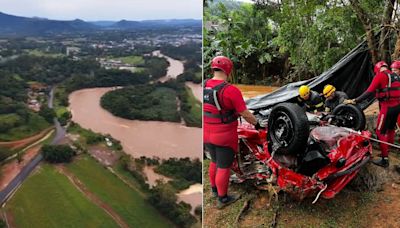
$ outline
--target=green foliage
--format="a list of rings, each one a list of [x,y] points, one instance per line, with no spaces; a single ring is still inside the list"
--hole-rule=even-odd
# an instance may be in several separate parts
[[[22,120],[19,115],[12,113],[8,114],[0,114],[0,132],[4,133],[13,128],[22,124],[23,121]]]
[[[185,90],[184,91],[179,93],[179,97],[181,101],[181,114],[184,119],[187,126],[196,127],[202,127],[202,106],[200,101],[195,98],[192,92],[189,88],[185,88]]]
[[[0,161],[3,161],[4,160],[15,153],[15,151],[11,150],[6,148],[0,147]]]
[[[17,101],[24,101],[27,99],[27,95],[25,89],[27,85],[24,81],[18,80],[15,76],[17,75],[16,74],[11,73],[2,69],[0,71],[0,97],[2,101],[3,102],[7,102],[3,100],[7,97]]]
[[[158,185],[151,189],[149,199],[148,197],[148,202],[158,209],[161,213],[171,220],[179,227],[190,227],[197,221],[190,213],[191,206],[183,202],[176,204],[177,198],[174,190],[170,186],[166,184],[158,183]]]
[[[0,140],[3,141],[12,141],[22,139],[33,135],[38,133],[51,126],[44,118],[33,112],[24,108],[22,109],[18,109],[16,113],[17,114],[10,114],[13,115],[18,115],[19,117],[22,121],[21,123],[11,128],[4,132],[0,132]]]
[[[101,106],[115,115],[118,116],[129,119],[152,120],[179,122],[180,120],[177,110],[176,99],[176,94],[174,90],[165,87],[161,84],[152,84],[150,85],[140,85],[132,87],[128,87],[108,92],[101,99]]]
[[[311,75],[318,75],[330,67],[360,42],[360,39],[364,31],[360,23],[349,6],[344,6],[340,1],[287,1],[282,3],[281,12],[275,16],[276,20],[279,25],[279,34],[273,41],[279,46],[281,53],[289,53],[290,57],[290,63],[294,66],[294,70],[300,74],[306,74],[311,72]]]
[[[4,220],[0,219],[0,228],[6,228],[7,226],[6,222]]]
[[[204,19],[207,24],[215,24],[217,28],[213,27],[209,28],[205,27],[203,39],[204,44],[204,66],[206,75],[210,73],[210,63],[213,57],[221,54],[227,56],[233,60],[235,67],[232,79],[234,82],[247,83],[255,83],[254,79],[264,79],[268,73],[266,66],[270,63],[274,61],[274,58],[281,58],[277,48],[272,41],[276,34],[275,26],[270,17],[271,12],[266,10],[258,10],[251,4],[243,4],[236,9],[232,10],[227,9],[223,3],[214,5],[213,9],[206,9]]]
[[[154,57],[145,57],[145,61],[144,65],[146,68],[146,70],[144,70],[143,74],[147,75],[151,75],[151,78],[152,80],[157,79],[166,75],[167,73],[167,69],[169,66],[169,62],[164,58],[160,57],[156,57],[152,56]]]
[[[202,183],[202,174],[201,176],[202,164],[198,159],[192,160],[189,158],[171,158],[167,160],[163,160],[159,166],[154,170],[163,175],[174,178],[178,182],[181,180],[188,182],[186,185],[190,185],[196,183]],[[185,188],[179,187],[179,189],[184,189],[188,187],[188,186],[183,187]],[[177,186],[177,183],[174,184]]]
[[[40,108],[39,115],[43,117],[48,123],[53,123],[54,119],[56,116],[56,114],[54,110],[44,105]]]
[[[51,163],[61,163],[70,162],[72,159],[76,154],[76,152],[68,145],[44,145],[42,148],[42,153],[45,160]]]
[[[96,133],[89,129],[85,129],[83,128],[78,124],[74,122],[70,122],[72,123],[69,125],[68,131],[69,133],[78,134],[84,139],[84,142],[81,142],[89,145],[93,145],[98,143],[104,141],[104,136],[100,134]]]
[[[232,79],[233,83],[258,84],[272,84],[279,80],[282,83],[295,80],[303,80],[318,75],[330,67],[359,43],[362,39],[365,32],[361,23],[350,5],[344,1],[290,0],[288,1],[257,1],[257,4],[235,3],[231,1],[221,1],[209,4],[205,9],[204,19],[205,25],[203,34],[204,46],[204,57],[205,75],[210,74],[210,63],[212,58],[220,54],[228,56],[233,60],[235,68]],[[380,23],[384,5],[380,2],[369,0],[360,0],[361,7],[371,16],[373,23]]]

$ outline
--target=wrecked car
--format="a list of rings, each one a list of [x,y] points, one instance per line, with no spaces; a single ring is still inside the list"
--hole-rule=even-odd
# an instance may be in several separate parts
[[[372,147],[368,139],[372,134],[368,131],[355,131],[350,129],[360,130],[365,128],[365,116],[361,109],[352,105],[338,105],[330,115],[316,115],[307,113],[296,104],[287,102],[278,104],[267,110],[260,111],[254,114],[264,123],[265,128],[257,130],[251,125],[245,122],[241,122],[238,127],[239,143],[239,149],[232,168],[235,174],[231,177],[231,181],[240,182],[247,180],[253,180],[257,186],[261,187],[271,183],[295,198],[301,200],[307,197],[316,197],[314,203],[321,196],[327,199],[331,199],[347,185],[357,174],[361,167],[365,165],[371,157]]]

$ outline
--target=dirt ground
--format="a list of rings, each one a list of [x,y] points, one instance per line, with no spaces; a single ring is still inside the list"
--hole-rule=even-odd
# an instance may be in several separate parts
[[[31,160],[40,152],[41,145],[37,145],[29,149],[23,154],[22,160],[19,164],[17,159],[13,159],[13,160],[0,167],[0,190],[3,190],[20,172],[27,164]]]
[[[384,170],[371,164],[367,164],[387,177],[381,191],[376,192],[366,191],[358,191],[347,187],[343,190],[334,198],[330,200],[320,199],[316,204],[312,204],[313,198],[308,198],[301,202],[295,201],[281,191],[277,197],[267,191],[256,190],[254,186],[246,183],[231,185],[230,191],[234,193],[241,194],[241,199],[233,204],[221,210],[216,209],[216,201],[212,196],[210,190],[210,185],[208,179],[208,170],[209,160],[204,160],[204,218],[203,216],[204,227],[400,227],[400,174],[394,170],[394,165],[400,164],[400,154],[391,153],[391,165],[387,171]],[[241,210],[245,211],[239,219],[237,218]],[[243,209],[246,204],[249,205],[247,211]],[[376,150],[373,154],[377,154]]]
[[[93,157],[102,164],[106,166],[111,166],[113,165],[119,160],[120,156],[120,155],[111,149],[104,145],[97,145],[95,146],[90,146],[88,149],[88,151],[91,155]]]
[[[0,142],[0,146],[11,149],[19,149],[24,147],[42,138],[54,128],[52,127],[45,130],[44,130],[38,134],[35,135],[27,138],[15,141],[7,142]]]

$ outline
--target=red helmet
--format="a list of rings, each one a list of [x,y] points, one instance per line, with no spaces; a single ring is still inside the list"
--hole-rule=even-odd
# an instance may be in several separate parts
[[[374,73],[377,74],[380,72],[380,68],[385,66],[388,67],[388,64],[384,61],[380,61],[376,63],[374,67]]]
[[[397,60],[393,62],[390,67],[392,68],[399,69],[400,69],[400,61],[398,60]]]
[[[218,56],[214,58],[211,63],[211,68],[213,69],[217,69],[222,70],[228,77],[232,71],[233,65],[232,61],[228,58],[224,56]]]

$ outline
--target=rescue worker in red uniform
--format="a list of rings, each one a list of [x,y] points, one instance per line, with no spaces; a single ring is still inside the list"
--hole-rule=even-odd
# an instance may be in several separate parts
[[[400,61],[396,61],[392,63],[391,68],[392,72],[398,75],[400,75]],[[399,130],[400,128],[400,114],[397,120],[397,129]],[[400,166],[398,166],[399,167],[400,169]]]
[[[386,142],[393,143],[395,135],[395,127],[400,111],[400,76],[394,73],[388,69],[388,63],[381,61],[375,65],[374,70],[375,76],[368,89],[360,96],[355,99],[345,101],[344,103],[350,103],[354,104],[359,103],[368,98],[374,95],[379,101],[380,111],[377,122],[376,131],[379,140]],[[389,146],[382,143],[380,144],[381,156],[378,160],[371,161],[375,164],[387,168],[389,165],[388,153],[389,155]],[[396,69],[400,68],[400,61],[395,61],[391,66]]]
[[[229,58],[222,56],[217,56],[212,60],[211,65],[213,72],[213,78],[205,80],[203,94],[203,132],[204,146],[210,153],[212,159],[209,169],[209,176],[213,194],[217,198],[217,208],[220,209],[227,205],[236,201],[240,197],[235,195],[228,195],[228,189],[230,174],[230,168],[234,160],[234,155],[238,150],[238,135],[237,131],[238,123],[238,117],[241,116],[248,122],[254,125],[258,125],[255,117],[247,108],[241,93],[239,89],[227,82],[229,76],[233,67],[233,63]]]

